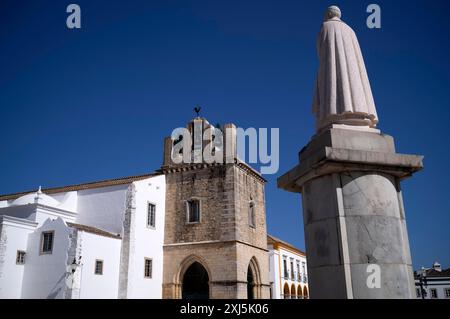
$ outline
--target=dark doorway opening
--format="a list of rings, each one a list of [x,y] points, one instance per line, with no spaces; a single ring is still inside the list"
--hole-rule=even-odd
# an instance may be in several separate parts
[[[182,289],[182,299],[209,299],[209,279],[208,274],[204,267],[198,262],[194,262],[186,271],[183,278]]]
[[[251,268],[249,265],[247,275],[247,293],[248,299],[255,299],[254,296],[254,276]]]

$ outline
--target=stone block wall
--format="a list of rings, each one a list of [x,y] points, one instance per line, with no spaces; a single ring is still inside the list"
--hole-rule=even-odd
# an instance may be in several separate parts
[[[165,139],[164,161],[162,169],[166,176],[166,206],[164,250],[163,298],[181,298],[184,271],[196,260],[207,269],[209,277],[210,298],[219,299],[223,298],[240,299],[247,299],[247,272],[251,263],[256,277],[255,298],[269,298],[268,260],[264,186],[266,182],[259,174],[246,164],[234,157],[233,161],[225,163],[213,163],[173,164],[168,156],[171,152],[171,139]],[[200,200],[200,223],[187,223],[187,201],[193,199]],[[249,224],[250,203],[255,204],[255,228]],[[234,155],[235,142],[225,147],[231,147],[230,154]],[[210,125],[205,121],[202,126],[205,130]],[[235,128],[230,124],[225,127]],[[202,121],[200,118],[193,121]],[[193,122],[186,127],[191,127]]]

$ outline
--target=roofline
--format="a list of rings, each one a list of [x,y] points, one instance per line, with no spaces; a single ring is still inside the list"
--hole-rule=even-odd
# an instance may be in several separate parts
[[[164,165],[156,172],[160,172],[164,174],[184,171],[191,170],[200,169],[210,167],[233,165],[247,172],[256,178],[262,183],[266,183],[267,181],[258,171],[253,168],[248,164],[236,158],[235,158],[234,162],[226,163],[216,163],[218,162],[210,163],[206,163],[204,162],[198,163],[178,164]]]
[[[67,226],[71,228],[77,229],[79,231],[83,231],[92,234],[100,236],[105,237],[116,239],[122,239],[120,234],[115,234],[105,230],[90,226],[70,222],[66,222]]]
[[[20,228],[34,229],[38,226],[37,222],[22,218],[19,218],[7,215],[0,215],[0,224],[8,225],[12,225],[22,227]]]
[[[148,174],[131,176],[119,178],[103,180],[65,186],[42,189],[42,192],[46,194],[54,194],[64,192],[92,189],[126,184],[152,177],[162,175],[162,173],[158,172],[154,172]],[[7,200],[16,199],[24,195],[36,192],[36,190],[29,190],[31,191],[1,195],[0,196],[0,201]]]
[[[285,248],[293,250],[299,253],[305,257],[306,257],[306,253],[289,243],[286,242],[278,238],[271,235],[267,234],[268,242],[268,244],[270,244],[269,242],[270,240],[274,242],[276,244]]]

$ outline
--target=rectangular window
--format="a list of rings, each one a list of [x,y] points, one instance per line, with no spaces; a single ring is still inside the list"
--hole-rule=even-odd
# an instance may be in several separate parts
[[[307,283],[306,267],[306,266],[305,262],[302,262],[302,266],[303,278],[303,282],[306,283]]]
[[[294,264],[293,260],[290,261],[291,276],[291,280],[295,280],[295,277]]]
[[[287,261],[284,257],[283,262],[284,278],[288,278],[289,277],[288,275],[287,262]]]
[[[300,263],[298,260],[296,264],[297,270],[297,281],[301,282],[301,276],[300,267]]]
[[[23,251],[17,251],[16,259],[16,263],[17,265],[21,265],[25,264],[25,254],[27,254]]]
[[[445,296],[446,298],[450,298],[450,289],[448,288],[446,288],[445,291]]]
[[[144,278],[152,278],[152,259],[148,258],[145,258],[144,274]]]
[[[51,254],[53,249],[54,236],[54,232],[53,231],[49,231],[47,232],[43,232],[41,235],[41,254]]]
[[[156,205],[152,204],[153,203],[148,203],[147,221],[147,227],[151,228],[155,228],[156,207]]]
[[[188,223],[199,223],[200,221],[200,201],[198,200],[191,200],[187,202],[187,219]]]
[[[95,263],[95,274],[98,275],[103,275],[103,261],[101,260],[96,260]]]
[[[255,205],[252,201],[249,206],[249,226],[255,228],[256,223],[255,220]]]
[[[434,299],[438,298],[437,290],[435,288],[432,288],[431,290],[430,288],[431,298]]]

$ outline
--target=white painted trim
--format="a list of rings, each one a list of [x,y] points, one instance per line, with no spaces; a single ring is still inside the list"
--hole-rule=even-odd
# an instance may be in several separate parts
[[[2,224],[6,226],[10,226],[27,229],[31,230],[35,230],[37,228],[38,224],[38,223],[27,219],[19,218],[6,215],[0,215],[0,224]]]
[[[79,213],[69,211],[54,207],[52,207],[40,204],[31,204],[36,206],[36,212],[46,213],[60,217],[70,218],[75,220],[78,214]]]

